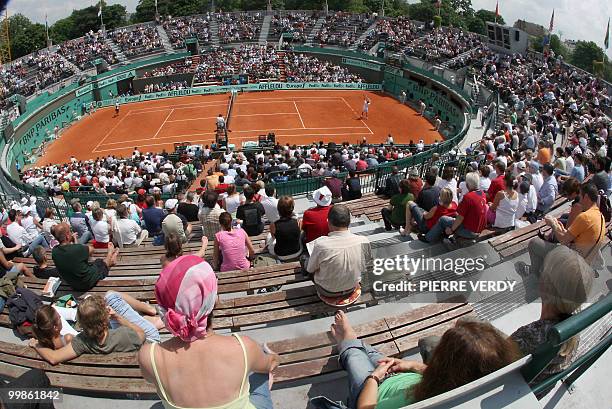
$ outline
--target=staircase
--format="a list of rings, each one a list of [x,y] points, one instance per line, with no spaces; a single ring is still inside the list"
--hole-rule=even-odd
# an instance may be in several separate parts
[[[455,61],[467,56],[468,56],[472,53],[478,50],[478,48],[474,48],[460,54],[457,56],[439,65],[443,68],[448,69],[451,63],[455,62]]]
[[[165,53],[170,54],[175,53],[175,51],[172,46],[168,36],[165,30],[162,25],[157,25],[156,28],[157,31],[161,40]]]
[[[113,42],[111,38],[107,36],[104,41],[113,51],[116,55],[120,63],[127,63],[128,59],[116,43]]]
[[[287,81],[286,72],[286,67],[284,62],[285,52],[281,51],[277,52],[277,59],[279,62],[280,74],[279,79],[282,83]]]
[[[357,45],[363,40],[372,32],[375,30],[377,24],[377,20],[374,20],[374,21],[360,36],[355,43],[348,48],[351,51],[357,51]]]
[[[323,24],[326,20],[324,16],[320,16],[317,20],[312,30],[308,36],[305,45],[308,46],[313,46],[313,41],[315,37],[320,31]]]
[[[213,14],[211,19],[209,23],[210,31],[211,36],[210,37],[211,43],[213,47],[220,47],[221,44],[219,36],[219,24],[215,14]]]
[[[55,54],[68,66],[71,67],[73,71],[75,74],[79,74],[82,72],[80,68],[76,65],[71,62],[62,55],[60,53],[56,52],[57,51],[56,49]]]
[[[266,44],[271,22],[272,17],[270,14],[266,14],[263,20],[259,38],[259,44]]]

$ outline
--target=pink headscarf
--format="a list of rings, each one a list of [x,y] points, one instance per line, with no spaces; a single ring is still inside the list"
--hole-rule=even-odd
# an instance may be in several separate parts
[[[155,286],[156,299],[162,310],[164,323],[169,332],[187,342],[192,342],[206,335],[207,320],[214,307],[217,297],[217,279],[210,265],[195,255],[186,255],[178,258],[169,264],[161,271],[160,276]]]

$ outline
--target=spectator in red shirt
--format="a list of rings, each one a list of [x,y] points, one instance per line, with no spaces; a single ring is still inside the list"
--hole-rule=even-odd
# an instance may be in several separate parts
[[[74,175],[69,182],[70,188],[70,190],[74,192],[75,191],[77,191],[79,186],[80,186],[79,182],[76,178]]]
[[[499,191],[503,191],[506,187],[504,178],[506,166],[503,162],[499,160],[495,162],[496,178],[492,180],[487,193],[487,201],[492,203],[494,200],[496,195]]]
[[[356,171],[362,171],[366,170],[368,166],[366,160],[365,162],[365,157],[364,155],[360,155],[359,159],[356,164]]]
[[[224,183],[224,176],[222,175],[220,176],[218,176],[218,183],[214,190],[219,195],[226,192],[229,185],[230,184]]]
[[[409,173],[408,180],[410,187],[410,193],[412,193],[414,197],[414,200],[417,200],[419,195],[423,188],[423,180],[419,176],[418,170],[413,168]]]
[[[331,177],[327,178],[323,181],[324,186],[328,187],[332,194],[332,200],[334,203],[342,200],[342,191],[343,181],[335,174]]]
[[[328,219],[328,214],[331,208],[332,198],[332,194],[328,187],[323,187],[313,192],[313,199],[317,205],[316,207],[309,209],[304,212],[302,223],[302,229],[305,234],[305,242],[307,243],[322,236],[327,236],[329,232]]]
[[[419,240],[430,243],[434,243],[440,241],[444,235],[449,236],[455,235],[461,238],[468,239],[475,239],[486,226],[486,206],[487,202],[485,193],[479,189],[479,174],[476,172],[471,172],[466,175],[466,186],[469,191],[463,198],[457,209],[457,217],[442,216],[439,220],[426,235],[418,235]]]

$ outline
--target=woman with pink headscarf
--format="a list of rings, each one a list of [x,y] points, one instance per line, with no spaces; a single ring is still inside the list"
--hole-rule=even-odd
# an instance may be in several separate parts
[[[265,354],[257,343],[248,337],[235,334],[231,336],[219,335],[213,332],[212,313],[217,297],[217,279],[210,265],[199,257],[192,255],[178,257],[162,270],[155,288],[156,299],[161,309],[165,326],[175,337],[159,344],[148,344],[142,347],[139,353],[139,361],[143,377],[155,385],[166,409],[206,408],[225,409],[271,409],[269,373],[277,367],[279,362],[277,354]]]

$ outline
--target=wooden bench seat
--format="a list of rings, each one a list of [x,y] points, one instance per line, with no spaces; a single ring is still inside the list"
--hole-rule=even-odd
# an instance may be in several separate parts
[[[66,363],[53,366],[42,360],[34,350],[25,344],[18,345],[0,341],[0,376],[15,377],[32,368],[39,368],[45,370],[51,381],[52,386],[83,393],[94,392],[98,395],[113,395],[131,393],[147,395],[155,395],[155,388],[141,377],[135,353],[115,353],[107,355],[85,355]],[[399,356],[416,347],[419,339],[431,335],[441,335],[460,318],[471,314],[473,310],[470,305],[463,303],[440,303],[426,306],[392,317],[380,319],[354,327],[357,335],[374,346],[386,355]],[[275,382],[280,383],[310,378],[318,375],[341,371],[337,359],[337,351],[329,331],[297,338],[268,343],[269,347],[280,354],[281,364],[274,374]]]

